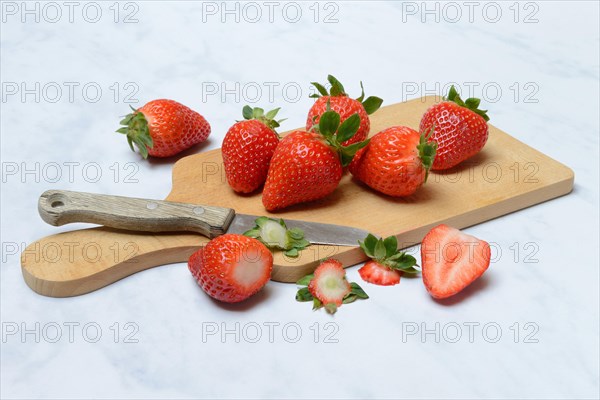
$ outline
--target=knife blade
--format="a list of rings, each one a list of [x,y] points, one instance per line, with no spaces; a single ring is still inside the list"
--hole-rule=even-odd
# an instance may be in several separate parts
[[[227,233],[241,234],[254,227],[257,216],[236,213],[233,209],[221,207],[166,201],[58,190],[48,190],[41,195],[38,204],[38,210],[43,220],[52,225],[58,226],[70,223],[81,222],[93,223],[119,229],[152,232],[192,231],[211,238]],[[285,219],[288,228],[298,228],[303,230],[305,239],[314,244],[348,246],[358,246],[358,241],[365,238],[369,232],[357,228],[331,224]]]

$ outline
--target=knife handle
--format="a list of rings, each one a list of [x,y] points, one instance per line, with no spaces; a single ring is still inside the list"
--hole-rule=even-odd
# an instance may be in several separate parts
[[[235,214],[234,209],[184,203],[134,198],[59,190],[48,190],[41,195],[38,204],[38,210],[43,220],[51,225],[58,226],[70,223],[81,222],[92,223],[120,229],[153,232],[180,231],[192,231],[197,232],[209,238],[215,237],[225,233]]]

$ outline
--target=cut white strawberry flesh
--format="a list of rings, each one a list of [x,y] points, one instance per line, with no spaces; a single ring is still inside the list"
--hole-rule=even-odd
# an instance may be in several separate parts
[[[264,276],[269,272],[269,265],[268,260],[260,260],[261,254],[253,249],[247,251],[242,254],[239,261],[235,267],[233,273],[233,277],[238,284],[246,288],[251,288],[264,280]]]
[[[340,307],[345,296],[350,292],[351,288],[350,284],[345,277],[345,271],[339,261],[335,260],[327,260],[320,265],[315,271],[314,277],[309,284],[309,289],[313,295],[324,304],[332,303]]]

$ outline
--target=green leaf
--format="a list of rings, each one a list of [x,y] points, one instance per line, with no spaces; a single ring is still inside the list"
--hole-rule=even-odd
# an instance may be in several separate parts
[[[344,95],[346,94],[343,86],[334,76],[330,75],[328,75],[327,79],[331,85],[330,94],[331,96],[335,96]]]
[[[350,164],[350,163],[354,157],[358,150],[368,145],[371,139],[366,140],[361,142],[354,143],[350,145],[346,146],[342,146],[340,154],[341,156],[342,166],[346,166]]]
[[[284,253],[285,255],[290,257],[294,257],[294,258],[299,256],[299,252],[297,248],[292,248],[290,249],[285,251]]]
[[[380,260],[384,259],[386,255],[386,249],[383,240],[379,239],[376,244],[375,247],[374,253],[375,259]]]
[[[266,113],[265,118],[268,119],[273,120],[276,116],[279,111],[280,111],[280,107],[273,109]]]
[[[319,129],[320,133],[324,135],[325,137],[329,137],[333,136],[336,132],[340,124],[340,115],[333,111],[328,111],[323,113],[319,121]]]
[[[127,141],[132,151],[136,151],[135,150],[133,146],[133,142],[131,138],[132,137],[127,136]]]
[[[288,230],[288,234],[290,238],[296,240],[300,240],[304,238],[304,233],[302,229],[296,227]]]
[[[335,314],[337,311],[337,307],[335,303],[328,303],[324,306],[326,311],[330,314]]]
[[[371,96],[362,102],[363,106],[364,107],[366,112],[370,115],[377,111],[380,107],[383,102],[384,101],[380,98],[375,96]]]
[[[253,109],[249,106],[247,105],[243,107],[242,114],[244,119],[249,120],[253,118]]]
[[[322,85],[316,82],[311,82],[312,85],[317,89],[321,96],[328,96],[329,94],[326,88]],[[313,94],[309,97],[317,98],[321,97],[320,96],[316,94]]]
[[[364,241],[365,245],[365,246],[373,256],[374,258],[374,255],[375,247],[378,241],[377,237],[371,234],[368,234]]]
[[[372,250],[367,247],[364,241],[359,241],[359,244],[364,253],[370,258],[373,258],[374,256]]]
[[[368,299],[369,297],[366,293],[357,283],[353,282],[351,284],[351,291],[350,293],[355,295],[359,298],[364,299]]]
[[[480,99],[476,98],[469,98],[465,101],[465,105],[470,109],[477,109],[480,104]]]
[[[253,110],[253,116],[255,119],[259,119],[259,118],[264,116],[264,109],[257,107],[256,106]]]
[[[348,140],[354,136],[358,130],[360,126],[360,117],[357,112],[342,122],[337,131],[337,140],[342,143]]]
[[[243,233],[243,235],[249,237],[253,238],[257,238],[260,237],[260,229],[256,229],[251,229]]]
[[[305,276],[296,282],[297,285],[303,286],[307,286],[314,277],[314,274],[310,274]]]
[[[319,309],[323,306],[320,300],[315,297],[313,299],[313,310],[315,310]]]
[[[344,304],[348,304],[354,302],[356,299],[357,301],[358,296],[355,294],[349,293],[351,294],[346,295],[343,300],[342,303]]]
[[[259,227],[263,227],[265,223],[269,221],[271,219],[267,217],[262,216],[264,217],[260,217],[255,220],[255,224]]]
[[[305,287],[298,290],[296,296],[296,300],[300,302],[302,302],[313,301],[313,297],[311,293],[309,291],[307,287]]]
[[[122,134],[126,134],[128,133],[128,129],[127,127],[123,127],[115,131]]]
[[[390,257],[394,255],[397,251],[397,246],[398,246],[397,242],[397,238],[394,236],[389,236],[391,237],[387,237],[384,241],[384,243],[386,250],[386,257]]]

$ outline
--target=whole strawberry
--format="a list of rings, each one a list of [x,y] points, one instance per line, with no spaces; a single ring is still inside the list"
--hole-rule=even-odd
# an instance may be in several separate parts
[[[133,143],[135,144],[143,158],[150,156],[159,157],[167,157],[172,156],[190,147],[207,139],[211,131],[210,125],[200,114],[173,100],[160,99],[151,101],[142,107],[136,110],[132,108],[133,112],[125,117],[120,123],[123,127],[116,131],[126,135],[130,148],[134,151]]]
[[[324,86],[316,82],[311,82],[318,90],[319,94],[314,94],[309,97],[318,98],[309,111],[306,123],[306,130],[310,130],[315,125],[319,123],[321,117],[328,109],[328,103],[331,110],[340,114],[342,122],[354,114],[358,114],[360,118],[360,125],[355,135],[350,139],[341,143],[344,145],[360,142],[367,138],[370,130],[370,124],[369,115],[378,110],[384,100],[374,96],[369,97],[363,101],[364,97],[364,90],[361,82],[362,95],[356,99],[352,99],[345,93],[343,85],[332,75],[328,75],[328,80],[331,85],[329,93]]]
[[[263,192],[262,202],[267,211],[275,211],[296,204],[315,200],[325,197],[335,190],[341,179],[344,166],[348,165],[357,151],[369,142],[363,141],[345,147],[341,143],[351,139],[358,129],[360,121],[358,114],[353,115],[340,124],[340,115],[333,111],[327,111],[321,116],[318,127],[315,132],[295,131],[283,138],[275,150],[269,169]]]
[[[227,180],[231,188],[236,192],[249,193],[263,185],[266,179],[270,161],[280,139],[274,129],[280,126],[278,121],[274,120],[279,108],[270,111],[265,114],[263,109],[246,106],[242,109],[244,120],[236,122],[228,131],[223,141],[221,150]]]
[[[200,287],[210,296],[220,301],[231,303],[242,301],[257,293],[269,280],[273,264],[273,256],[266,246],[256,239],[236,234],[225,234],[212,240],[190,257],[188,264],[188,268],[197,281]]]
[[[426,181],[429,170],[436,156],[436,143],[428,143],[426,135],[404,126],[394,126],[379,132],[371,138],[369,145],[358,151],[349,167],[350,172],[359,180],[378,191],[391,196],[398,197],[411,195]]]
[[[429,140],[437,142],[438,146],[437,155],[432,167],[433,170],[445,170],[453,167],[478,153],[484,146],[488,138],[488,122],[487,110],[479,110],[480,99],[470,98],[465,101],[461,99],[453,85],[445,101],[432,106],[425,112],[420,123],[421,132],[428,131],[434,126],[434,132]]]

